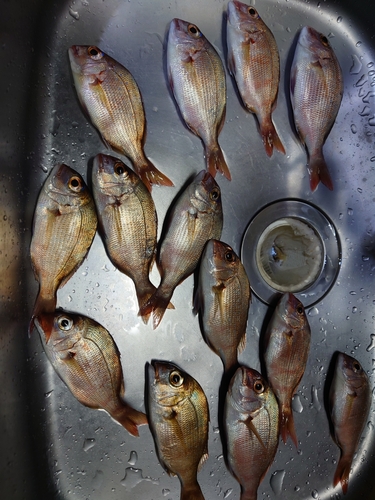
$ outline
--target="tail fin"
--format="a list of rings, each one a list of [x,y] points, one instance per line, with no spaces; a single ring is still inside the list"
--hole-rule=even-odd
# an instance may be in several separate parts
[[[204,497],[200,487],[197,481],[193,483],[188,485],[184,484],[181,484],[181,493],[180,500],[204,500]]]
[[[315,191],[320,181],[330,190],[333,191],[333,185],[332,180],[330,175],[324,158],[322,152],[316,155],[311,155],[309,159],[308,169],[310,177],[310,185],[311,191]]]
[[[41,325],[43,329],[45,336],[45,340],[47,344],[49,339],[50,338],[53,326],[54,315],[52,314],[55,312],[57,299],[56,300],[56,296],[52,296],[47,297],[43,296],[39,293],[37,297],[31,319],[29,324],[28,333],[30,337],[35,325],[34,322],[35,318],[38,318]]]
[[[271,117],[260,124],[260,131],[267,155],[271,157],[273,153],[273,148],[274,148],[283,154],[285,154],[285,149],[282,143],[272,122]]]
[[[341,456],[336,469],[334,476],[333,485],[336,486],[340,481],[343,493],[346,494],[347,492],[349,480],[349,475],[352,461],[351,457],[345,456]]]
[[[136,287],[136,291],[138,302],[139,307],[139,311],[141,311],[143,305],[147,303],[150,298],[156,291],[157,290],[155,286],[149,281],[144,285]],[[149,313],[145,314],[140,314],[144,323],[147,324],[148,322],[151,311]]]
[[[173,292],[167,295],[161,290],[160,286],[153,295],[141,306],[138,314],[142,317],[148,317],[152,312],[153,316],[153,329],[157,328],[167,308],[174,309],[174,306],[169,302]]]
[[[280,414],[280,434],[284,443],[286,443],[289,434],[297,449],[298,447],[298,443],[294,423],[294,419],[291,407],[289,406],[282,406]]]
[[[229,169],[227,165],[222,151],[218,143],[210,146],[205,146],[205,152],[207,169],[210,174],[215,177],[218,170],[221,173],[229,180],[231,180],[231,175]]]
[[[110,415],[128,431],[128,432],[134,436],[138,437],[139,435],[138,426],[148,424],[148,420],[146,414],[135,409],[126,403],[123,404],[120,410]]]
[[[151,192],[152,188],[152,185],[174,186],[173,182],[165,175],[157,169],[149,159],[145,158],[143,164],[135,164],[134,167],[137,173],[149,191]]]

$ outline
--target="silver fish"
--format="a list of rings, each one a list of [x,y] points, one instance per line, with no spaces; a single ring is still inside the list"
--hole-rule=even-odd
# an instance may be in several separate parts
[[[321,181],[328,189],[333,190],[333,184],[323,154],[323,145],[333,125],[341,103],[343,92],[343,76],[338,60],[326,36],[305,25],[301,31],[298,40],[291,69],[290,92],[295,125],[301,140],[305,144],[308,154],[308,169],[310,177],[310,186],[313,192]]]
[[[194,302],[195,311],[200,311],[204,338],[213,351],[220,356],[223,362],[225,371],[229,370],[237,364],[237,353],[244,349],[246,342],[246,328],[251,297],[250,284],[245,270],[239,258],[230,246],[223,242],[212,239],[207,243],[202,256],[199,271],[198,284]]]
[[[230,180],[231,176],[218,141],[218,135],[224,123],[226,103],[226,82],[224,69],[220,58],[216,51],[197,26],[188,22],[174,18],[170,24],[167,49],[167,66],[170,85],[183,118],[186,124],[193,133],[200,137],[204,145],[207,169],[214,178],[218,170]]]
[[[335,487],[340,481],[344,495],[347,491],[349,482],[349,475],[354,455],[358,447],[359,441],[368,417],[371,401],[371,390],[368,377],[358,361],[354,358],[346,354],[339,352],[336,359],[334,375],[330,388],[329,397],[329,407],[331,421],[333,425],[334,435],[334,440],[341,450],[341,456],[336,469],[333,483]]]
[[[278,48],[273,34],[260,17],[256,9],[237,0],[233,0],[228,3],[227,21],[228,66],[230,72],[234,77],[245,108],[256,115],[267,156],[272,156],[274,147],[285,155],[285,150],[273,124],[271,115],[276,106],[280,74],[280,66]]]
[[[210,239],[219,239],[222,231],[223,219],[220,188],[208,171],[200,171],[178,198],[165,224],[164,237],[159,244],[159,253],[157,261],[161,277],[161,281],[157,290],[141,308],[140,313],[143,317],[153,312],[153,327],[156,328],[160,322],[169,303],[175,288],[194,271],[198,263],[206,243]]]
[[[154,360],[148,367],[148,413],[150,426],[155,442],[157,453],[162,466],[170,475],[177,475],[181,483],[181,500],[205,500],[197,480],[197,473],[208,457],[208,431],[209,413],[207,400],[203,390],[195,379],[175,365],[171,363]]]
[[[121,161],[114,157],[108,155],[98,154],[94,160],[92,181],[93,185],[93,194],[98,213],[98,217],[106,248],[111,260],[119,270],[131,278],[134,282],[140,308],[156,290],[149,278],[150,269],[155,259],[157,232],[157,216],[155,206],[150,193],[140,178]],[[147,322],[147,316],[143,320]]]
[[[135,436],[139,436],[138,425],[147,424],[147,418],[145,414],[134,409],[123,400],[125,389],[119,351],[112,337],[104,327],[90,318],[57,310],[52,316],[52,331],[50,337],[45,336],[45,323],[50,324],[51,320],[44,313],[34,320],[41,338],[46,354],[57,373],[80,403],[90,408],[104,410],[130,433]]]
[[[258,488],[273,460],[278,446],[279,420],[278,403],[267,381],[255,370],[241,366],[237,369],[230,383],[225,401],[224,412],[224,425],[227,447],[227,459],[231,471],[241,485],[241,500],[256,500]]]
[[[146,126],[145,115],[141,96],[138,86],[130,72],[118,62],[94,46],[84,46],[74,45],[68,51],[72,73],[78,97],[82,106],[89,116],[94,125],[99,131],[106,145],[126,156],[130,159],[136,171],[150,191],[153,184],[173,186],[172,181],[158,170],[145,155],[143,146]]]

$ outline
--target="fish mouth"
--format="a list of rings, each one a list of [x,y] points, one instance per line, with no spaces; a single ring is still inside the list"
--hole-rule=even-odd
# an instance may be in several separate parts
[[[37,330],[42,340],[47,345],[51,337],[53,324],[54,320],[54,315],[52,314],[46,314],[40,317],[35,316],[33,319],[33,323]]]

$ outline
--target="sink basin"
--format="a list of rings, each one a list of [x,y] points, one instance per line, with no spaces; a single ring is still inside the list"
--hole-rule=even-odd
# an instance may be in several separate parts
[[[72,396],[47,359],[36,331],[28,338],[27,330],[38,287],[31,268],[29,253],[33,216],[38,193],[49,171],[58,163],[65,163],[77,170],[90,184],[93,156],[109,152],[78,102],[70,70],[67,50],[72,44],[96,45],[127,67],[138,82],[143,98],[147,122],[146,155],[174,182],[175,188],[155,187],[152,191],[158,215],[160,236],[166,212],[186,181],[205,167],[202,144],[183,124],[167,84],[164,55],[166,31],[174,16],[197,24],[225,62],[226,52],[224,36],[226,1],[205,1],[119,0],[23,1],[2,3],[1,56],[2,62],[0,132],[0,205],[2,334],[0,339],[1,409],[0,490],[4,499],[107,499],[179,499],[180,489],[178,478],[168,476],[159,462],[148,426],[141,426],[139,439],[131,436],[105,413],[84,407]],[[278,101],[273,118],[287,153],[266,157],[254,116],[244,110],[227,67],[227,112],[219,140],[232,175],[231,183],[219,174],[216,178],[221,188],[224,216],[222,239],[252,266],[244,236],[254,217],[272,204],[296,202],[315,207],[328,223],[318,236],[323,243],[335,234],[334,264],[318,268],[335,270],[319,277],[330,284],[316,296],[313,288],[300,297],[306,308],[312,334],[309,360],[293,404],[298,446],[280,442],[276,457],[259,488],[258,498],[342,499],[341,488],[332,484],[340,450],[331,438],[325,403],[325,390],[332,354],[339,349],[359,359],[373,386],[375,355],[374,309],[375,231],[375,70],[374,19],[370,2],[279,0],[258,0],[255,6],[275,36],[280,53],[281,73]],[[218,423],[218,398],[223,363],[203,341],[197,317],[192,314],[193,275],[174,290],[174,310],[168,310],[156,331],[139,319],[133,282],[117,270],[107,256],[101,238],[97,234],[87,257],[72,278],[58,292],[58,307],[90,316],[108,329],[120,349],[128,403],[144,412],[145,364],[155,358],[172,361],[196,378],[204,390],[210,406],[209,458],[197,476],[206,500],[239,498],[240,487],[225,465]],[[289,95],[289,73],[298,32],[306,24],[327,35],[340,63],[345,81],[342,104],[324,149],[335,189],[331,192],[321,184],[315,192],[310,191],[305,151],[294,130]],[[346,499],[372,500],[375,494],[375,456],[374,415],[372,406],[353,465]],[[260,371],[259,340],[272,311],[272,294],[259,292],[254,281],[247,330],[247,343],[239,361]],[[160,276],[155,268],[150,278],[157,285]],[[282,217],[296,216],[286,210]]]

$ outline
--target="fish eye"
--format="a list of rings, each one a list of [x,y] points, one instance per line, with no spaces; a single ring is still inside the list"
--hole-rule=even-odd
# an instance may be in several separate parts
[[[114,171],[117,175],[121,175],[124,174],[125,171],[124,166],[122,163],[123,162],[116,162],[114,166]]]
[[[211,200],[216,201],[219,199],[220,195],[220,190],[218,188],[215,188],[210,192],[210,196]]]
[[[258,394],[260,394],[264,392],[264,386],[262,382],[258,380],[254,384],[254,391]]]
[[[301,315],[304,313],[304,309],[303,306],[299,305],[296,309],[298,314]]]
[[[60,316],[58,320],[58,325],[61,330],[67,331],[71,329],[73,325],[73,321],[69,318],[64,316]]]
[[[248,12],[250,16],[254,18],[258,17],[258,14],[255,8],[253,7],[249,7]]]
[[[102,53],[98,48],[94,46],[90,46],[87,51],[89,55],[92,59],[97,60],[101,58],[103,54]]]
[[[183,378],[178,371],[172,371],[169,377],[169,380],[172,386],[176,387],[180,387],[183,383],[184,379]]]
[[[227,251],[225,254],[225,260],[229,262],[231,262],[235,260],[234,255],[232,251]]]
[[[324,46],[328,46],[329,44],[327,37],[323,35],[320,35],[320,39],[322,43]]]
[[[190,24],[189,24],[188,29],[189,33],[195,37],[200,37],[200,32],[196,25]]]
[[[355,372],[359,372],[361,370],[361,366],[358,361],[355,361],[353,364],[353,368]]]
[[[73,176],[69,179],[69,183],[68,185],[71,190],[75,192],[79,192],[81,190],[82,186],[82,182],[79,176]]]

